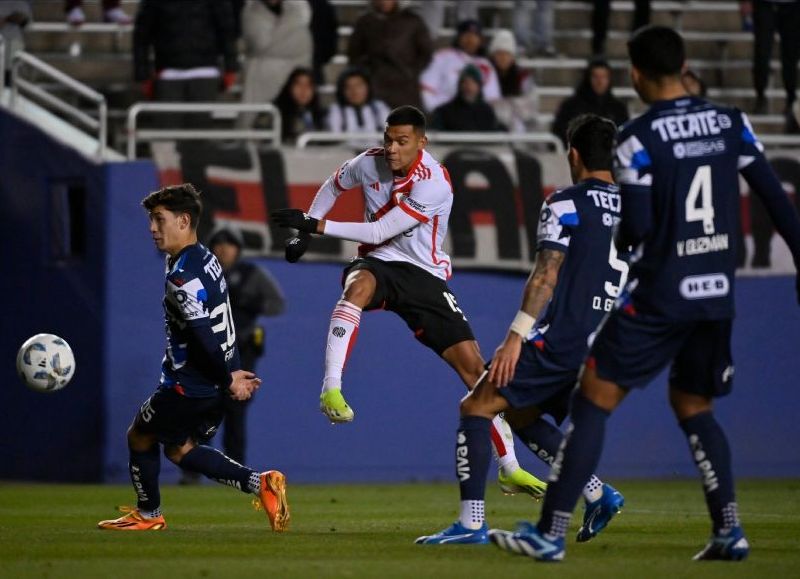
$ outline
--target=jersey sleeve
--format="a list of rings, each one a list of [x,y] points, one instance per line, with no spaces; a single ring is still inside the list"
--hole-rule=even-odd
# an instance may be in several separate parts
[[[208,294],[201,280],[197,277],[186,279],[177,275],[172,275],[167,278],[167,293],[170,302],[181,319],[191,326],[204,325],[209,324],[209,312],[207,306]]]
[[[741,140],[741,147],[738,159],[738,167],[740,171],[752,164],[758,158],[763,156],[764,148],[763,144],[758,140],[754,132],[748,117],[744,112],[739,111],[742,123]]]
[[[400,209],[421,223],[428,223],[452,197],[452,190],[449,184],[443,181],[429,180],[415,182],[408,196],[402,196],[398,203]]]
[[[311,217],[318,219],[323,219],[332,208],[341,193],[360,184],[362,176],[361,165],[366,153],[362,154],[343,163],[323,184],[317,192],[309,208],[308,213]]]
[[[621,204],[620,222],[615,235],[615,243],[618,250],[637,246],[646,236],[652,225],[652,211],[651,188],[653,180],[653,165],[650,154],[641,141],[636,135],[623,129],[619,135],[614,157],[614,169],[615,179],[620,188]]]
[[[568,251],[571,235],[571,230],[579,224],[579,218],[575,204],[571,199],[556,200],[551,202],[545,201],[541,209],[537,233],[537,250],[548,249],[564,252]]]

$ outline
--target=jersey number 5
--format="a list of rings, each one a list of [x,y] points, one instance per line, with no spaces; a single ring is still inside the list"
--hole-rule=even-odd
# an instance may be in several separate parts
[[[623,260],[619,259],[616,247],[613,238],[612,238],[609,251],[609,259],[608,263],[613,270],[620,272],[620,278],[617,286],[610,281],[606,281],[604,285],[604,289],[608,296],[615,298],[619,296],[622,287],[624,287],[628,275],[629,269],[628,263]]]
[[[714,219],[715,215],[712,196],[711,169],[711,165],[701,165],[697,170],[693,178],[686,198],[685,207],[686,222],[702,221],[705,235],[711,235],[715,232]]]

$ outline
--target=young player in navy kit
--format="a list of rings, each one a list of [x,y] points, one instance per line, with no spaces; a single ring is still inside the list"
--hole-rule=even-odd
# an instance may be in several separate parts
[[[570,410],[571,429],[553,465],[547,494],[538,525],[524,524],[516,533],[490,530],[490,538],[503,549],[549,561],[563,560],[565,535],[572,509],[587,478],[596,469],[602,449],[606,419],[631,389],[644,387],[669,364],[669,400],[702,478],[704,494],[712,523],[712,538],[694,560],[743,560],[750,550],[738,516],[728,442],[712,411],[714,398],[728,394],[732,389],[733,366],[730,349],[736,259],[736,236],[740,226],[738,177],[740,173],[765,205],[780,235],[787,243],[796,264],[800,263],[800,220],[769,165],[745,115],[736,109],[721,107],[687,95],[680,81],[685,61],[682,37],[670,28],[655,26],[639,30],[628,43],[633,85],[650,110],[621,129],[616,148],[615,170],[622,197],[622,215],[616,238],[617,248],[635,247],[628,286],[596,336]]]
[[[462,506],[460,519],[446,530],[417,539],[420,544],[489,543],[488,530],[484,517],[484,498],[489,456],[489,423],[501,411],[519,434],[544,462],[552,463],[563,438],[561,430],[538,417],[545,412],[561,423],[566,416],[570,394],[575,386],[591,335],[618,295],[628,273],[628,264],[618,258],[612,240],[613,227],[619,219],[620,197],[611,175],[613,142],[616,131],[615,123],[596,115],[582,115],[571,122],[567,132],[569,144],[568,159],[574,185],[551,195],[542,207],[539,221],[536,264],[524,288],[522,306],[478,386],[461,403],[461,420],[457,435],[456,456]],[[584,480],[583,492],[586,502],[584,524],[578,534],[578,541],[588,541],[603,529],[624,503],[622,494],[593,475]]]
[[[289,522],[284,475],[276,470],[259,473],[237,463],[215,449],[199,443],[214,434],[222,419],[224,396],[246,401],[261,382],[254,374],[240,369],[238,349],[226,281],[216,257],[197,241],[196,229],[202,209],[200,194],[189,183],[165,188],[148,195],[141,203],[148,212],[151,234],[156,247],[167,254],[164,306],[167,347],[162,364],[160,385],[156,391],[140,408],[127,432],[130,478],[138,499],[137,508],[123,508],[124,516],[99,522],[98,528],[110,530],[161,530],[167,527],[161,508],[158,479],[160,468],[160,444],[168,459],[187,471],[198,472],[221,483],[258,496],[274,531],[285,531]]]

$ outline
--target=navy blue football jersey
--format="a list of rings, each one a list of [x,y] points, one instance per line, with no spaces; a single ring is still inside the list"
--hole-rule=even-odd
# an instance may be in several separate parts
[[[622,231],[633,224],[625,223],[626,219],[647,221],[646,231],[634,253],[628,290],[634,308],[676,320],[725,319],[734,316],[733,291],[740,226],[739,172],[763,155],[763,147],[755,137],[747,117],[739,110],[715,105],[700,99],[685,97],[679,99],[657,102],[643,115],[625,125],[619,132],[615,158],[615,178],[620,185],[623,207]],[[643,200],[648,209],[638,214],[629,213],[627,204],[640,205]]]
[[[567,253],[559,271],[558,281],[551,300],[544,314],[538,322],[530,342],[547,353],[553,363],[566,369],[577,369],[585,357],[591,336],[606,313],[611,310],[627,278],[629,264],[618,257],[613,240],[613,232],[620,215],[620,197],[618,187],[614,184],[595,179],[590,179],[552,194],[542,207],[539,224],[537,250],[550,249]]]
[[[226,281],[217,258],[205,247],[199,243],[185,247],[175,258],[167,258],[164,306],[167,343],[166,353],[162,363],[161,387],[174,388],[180,393],[190,397],[205,397],[217,395],[221,386],[227,386],[230,381],[230,372],[238,369],[238,353],[236,349],[236,337]]]

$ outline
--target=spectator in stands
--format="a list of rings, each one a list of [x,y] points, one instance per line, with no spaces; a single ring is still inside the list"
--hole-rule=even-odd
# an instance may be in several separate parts
[[[796,126],[791,110],[796,97],[797,74],[798,62],[800,58],[800,0],[754,0],[752,13],[754,38],[753,69],[753,82],[756,95],[755,114],[767,114],[766,89],[770,71],[770,62],[776,30],[780,38],[780,51],[782,75],[786,97],[784,113],[786,117],[786,129],[793,132]]]
[[[485,56],[484,40],[481,25],[476,20],[466,20],[459,24],[453,46],[437,50],[432,61],[419,78],[425,110],[430,111],[450,100],[457,94],[460,73],[467,64],[474,64],[482,74],[483,96],[486,101],[493,102],[501,97],[497,76],[491,63]]]
[[[610,65],[605,60],[596,59],[591,61],[573,95],[562,102],[557,111],[552,128],[552,132],[561,139],[566,147],[566,130],[569,123],[573,118],[585,113],[593,113],[612,120],[615,124],[620,125],[628,120],[629,116],[626,104],[613,95],[612,89]]]
[[[29,0],[9,0],[0,3],[0,33],[5,43],[5,77],[2,82],[9,84],[11,65],[15,54],[25,48],[23,31],[32,18],[32,12]]]
[[[310,68],[299,67],[292,72],[274,102],[280,112],[282,121],[282,137],[284,142],[293,144],[299,135],[305,132],[324,130],[325,113],[320,104],[313,72]]]
[[[311,25],[310,25],[313,41],[313,49],[312,66],[315,76],[315,81],[319,84],[324,83],[324,73],[323,68],[338,52],[338,19],[335,7],[331,4],[330,0],[308,0],[311,6],[312,12]]]
[[[534,80],[530,71],[520,68],[516,62],[517,45],[513,34],[510,30],[500,29],[495,32],[489,47],[489,56],[498,78],[502,97],[492,102],[492,106],[499,120],[513,132],[523,132],[537,128],[536,123],[537,111]]]
[[[120,0],[102,0],[103,18],[105,22],[120,24],[124,25],[131,24],[132,18],[121,9],[120,4]],[[86,17],[82,8],[83,0],[65,0],[64,7],[67,22],[71,25],[76,26],[80,26],[86,21]]]
[[[687,69],[682,74],[681,78],[683,86],[689,95],[701,98],[706,98],[707,90],[706,84],[698,74],[691,69]]]
[[[333,132],[350,132],[369,133],[371,138],[375,133],[382,133],[385,126],[385,121],[390,111],[387,105],[382,101],[373,98],[369,75],[362,69],[351,67],[344,70],[337,80],[336,101],[329,109],[326,121],[326,129]],[[379,143],[374,139],[368,138],[367,140],[352,144],[358,146],[374,146]]]
[[[446,25],[446,0],[427,0],[418,4],[417,10],[428,28],[431,37],[435,40]],[[456,23],[466,20],[478,20],[478,9],[480,5],[480,0],[461,0],[455,3],[455,9],[454,14]]]
[[[311,18],[311,9],[309,3],[302,1],[266,0],[249,0],[244,7],[242,13],[242,33],[245,50],[244,83],[242,101],[248,103],[267,103],[273,101],[283,86],[292,71],[299,67],[311,67],[313,48],[310,28]],[[251,126],[256,114],[242,114],[240,124],[244,126]]]
[[[593,55],[597,56],[605,54],[605,44],[608,31],[611,7],[611,0],[585,0],[594,4],[594,9],[592,15],[592,26],[593,34],[591,50]],[[639,28],[649,24],[651,12],[650,0],[634,0],[634,12],[630,30],[634,31]]]
[[[238,68],[233,7],[229,1],[207,0],[141,0],[135,20],[133,34],[133,60],[135,81],[142,83],[145,96],[159,101],[182,102],[205,102],[217,100],[221,87],[227,88],[234,83]],[[175,115],[165,121],[171,125],[188,126],[193,117],[186,115]],[[220,57],[222,57],[224,74],[220,76]],[[155,66],[151,59],[151,49],[154,53]]]
[[[554,0],[538,0],[534,2],[527,0],[514,0],[514,6],[513,19],[516,38],[519,42],[531,56],[555,57],[557,53],[554,43]]]
[[[397,0],[372,0],[371,9],[356,21],[348,46],[349,64],[366,68],[371,75],[376,96],[393,108],[402,105],[420,106],[419,76],[430,61],[433,49],[431,38],[425,25],[420,17],[412,11],[399,6]]]
[[[433,130],[450,131],[467,131],[471,132],[486,131],[503,131],[507,129],[498,121],[493,109],[482,97],[483,76],[480,70],[473,64],[467,64],[462,70],[458,79],[457,93],[453,99],[433,110],[430,126]]]

